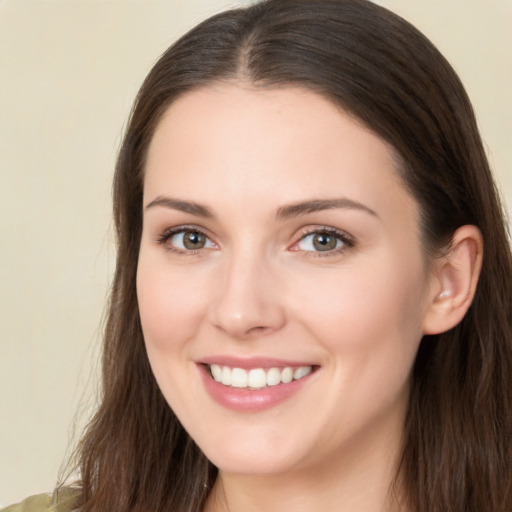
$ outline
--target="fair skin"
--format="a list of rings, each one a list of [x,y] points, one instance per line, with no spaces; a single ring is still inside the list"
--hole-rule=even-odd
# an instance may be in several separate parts
[[[218,84],[185,94],[172,104],[159,124],[149,149],[144,185],[144,220],[137,280],[140,315],[150,363],[161,391],[190,435],[220,471],[205,511],[381,511],[394,509],[388,497],[400,448],[413,362],[423,333],[441,332],[458,322],[471,302],[482,250],[477,231],[467,226],[457,234],[454,265],[447,257],[428,267],[420,238],[418,205],[399,180],[393,151],[377,136],[319,95],[295,87],[276,90],[256,89],[245,84]],[[249,386],[250,370],[266,376],[275,367],[286,382]],[[214,364],[224,373],[240,367],[241,383],[214,381]],[[306,375],[290,383],[283,373],[293,374],[300,367]]]

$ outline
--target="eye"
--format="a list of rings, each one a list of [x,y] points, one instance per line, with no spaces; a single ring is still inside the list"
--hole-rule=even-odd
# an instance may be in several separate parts
[[[322,252],[326,253],[333,252],[338,252],[354,246],[354,243],[349,236],[342,232],[332,229],[324,229],[320,230],[314,231],[303,236],[291,249],[306,252]]]
[[[167,246],[170,250],[188,252],[217,247],[203,232],[197,229],[183,228],[176,229],[171,229],[166,231],[158,238],[158,242]]]

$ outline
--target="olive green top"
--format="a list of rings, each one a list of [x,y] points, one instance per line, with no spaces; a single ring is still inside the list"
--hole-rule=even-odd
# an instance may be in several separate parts
[[[56,491],[53,495],[49,494],[43,494],[32,496],[17,504],[11,505],[0,510],[0,512],[73,512],[76,508],[77,503],[80,495],[80,490],[75,488],[64,487]]]

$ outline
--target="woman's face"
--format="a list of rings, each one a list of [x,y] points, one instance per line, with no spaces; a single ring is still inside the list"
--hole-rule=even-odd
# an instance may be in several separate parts
[[[137,283],[141,320],[150,363],[164,396],[190,435],[213,463],[226,473],[267,474],[320,469],[365,456],[389,456],[399,444],[409,390],[411,369],[423,331],[423,323],[432,293],[419,233],[418,206],[399,180],[392,151],[382,140],[323,97],[301,89],[257,90],[245,85],[221,84],[187,93],[171,105],[157,129],[149,149],[144,186],[144,219]]]

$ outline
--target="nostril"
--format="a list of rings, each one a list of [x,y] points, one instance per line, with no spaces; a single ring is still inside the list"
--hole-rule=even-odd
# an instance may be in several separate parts
[[[252,334],[257,335],[261,335],[271,331],[272,329],[268,327],[262,326],[256,326],[248,330],[247,334],[250,335]]]

